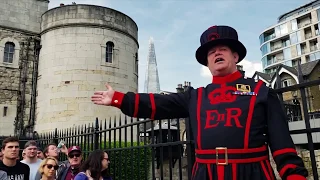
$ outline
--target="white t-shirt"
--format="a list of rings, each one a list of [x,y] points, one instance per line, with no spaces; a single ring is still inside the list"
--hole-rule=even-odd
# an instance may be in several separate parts
[[[43,161],[40,159],[36,159],[38,160],[34,163],[28,163],[24,160],[20,161],[23,163],[28,165],[30,169],[30,180],[34,180],[39,169],[40,165],[40,163]]]

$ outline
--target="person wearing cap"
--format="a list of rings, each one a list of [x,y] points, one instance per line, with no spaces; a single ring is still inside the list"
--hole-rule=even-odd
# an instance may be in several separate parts
[[[78,173],[79,173],[79,169],[81,165],[82,161],[82,151],[80,147],[78,146],[72,146],[68,148],[68,161],[63,162],[65,163],[60,164],[59,168],[57,172],[58,176],[57,180],[73,180]]]
[[[93,103],[99,105],[113,106],[119,108],[125,114],[133,117],[157,119],[184,118],[190,118],[191,128],[195,139],[196,151],[196,161],[193,167],[192,180],[272,180],[276,179],[269,160],[269,146],[281,178],[285,180],[306,180],[308,173],[301,158],[297,154],[294,144],[290,135],[286,117],[281,104],[274,90],[267,87],[262,81],[244,77],[242,73],[237,70],[237,64],[245,58],[247,52],[245,47],[238,39],[238,33],[234,28],[227,26],[211,26],[200,37],[201,46],[196,50],[196,59],[202,65],[208,67],[212,75],[212,82],[205,87],[195,89],[191,87],[185,92],[166,95],[128,92],[124,93],[113,90],[111,86],[106,83],[107,91],[96,91],[91,98]]]

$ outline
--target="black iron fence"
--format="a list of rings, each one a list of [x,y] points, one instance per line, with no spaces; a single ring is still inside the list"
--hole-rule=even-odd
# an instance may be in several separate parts
[[[136,180],[145,179],[145,180],[158,178],[162,179],[170,177],[170,179],[191,179],[192,165],[194,161],[193,156],[186,156],[186,154],[194,154],[194,149],[192,149],[193,141],[180,138],[189,135],[189,127],[185,128],[188,123],[188,119],[160,120],[138,120],[134,118],[125,117],[99,121],[97,118],[92,124],[65,129],[60,130],[56,129],[52,132],[45,133],[39,135],[35,134],[30,138],[20,138],[21,151],[24,145],[28,140],[32,139],[36,140],[42,149],[50,143],[58,144],[63,141],[67,147],[74,146],[81,146],[84,160],[92,150],[98,149],[102,149],[108,152],[110,160],[109,171],[114,180],[127,179],[132,179]],[[62,152],[59,160],[66,160],[67,158]]]
[[[315,152],[315,148],[314,141],[312,135],[314,133],[320,133],[320,128],[318,127],[311,128],[310,119],[315,120],[320,118],[320,113],[318,110],[315,112],[310,112],[311,108],[310,98],[310,94],[305,95],[310,92],[310,88],[316,86],[318,87],[317,90],[313,91],[313,96],[320,96],[320,79],[310,81],[305,79],[302,72],[300,64],[298,64],[297,73],[298,71],[298,84],[286,87],[282,87],[282,84],[279,71],[279,67],[276,74],[276,89],[275,89],[279,96],[280,100],[284,101],[284,94],[287,93],[292,94],[293,99],[291,104],[283,103],[284,109],[287,113],[288,121],[289,123],[295,121],[300,121],[304,120],[305,127],[297,130],[291,130],[290,133],[292,135],[302,134],[306,134],[307,138],[307,148],[309,152],[309,156],[311,163],[312,171],[309,177],[313,177],[314,180],[319,179],[317,164]]]

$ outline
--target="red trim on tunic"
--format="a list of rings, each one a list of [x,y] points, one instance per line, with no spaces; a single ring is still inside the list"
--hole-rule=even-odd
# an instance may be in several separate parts
[[[268,158],[267,154],[266,156],[257,157],[253,158],[239,159],[227,159],[228,163],[248,163],[259,162],[265,160],[269,159]],[[201,163],[208,164],[212,163],[210,164],[216,164],[217,162],[216,158],[212,159],[204,159],[196,157],[196,162]],[[225,163],[225,159],[218,159],[219,162],[217,163]]]
[[[229,149],[225,150],[221,149],[215,150],[217,149],[207,149],[203,150],[197,149],[194,151],[198,154],[216,154],[217,150],[218,152],[218,154],[225,154],[227,150],[228,155],[229,154],[235,154],[240,153],[238,154],[252,153],[263,152],[267,150],[267,146],[264,145],[264,146],[256,148],[242,149]]]
[[[280,176],[283,177],[284,173],[289,169],[293,169],[297,167],[297,165],[293,164],[288,164],[283,167],[282,168],[279,172]]]
[[[133,117],[137,117],[138,116],[139,102],[139,94],[136,94],[135,97],[135,102],[134,113]]]
[[[232,180],[237,180],[237,164],[232,164]]]
[[[152,110],[150,119],[154,120],[156,111],[155,100],[154,101],[154,96],[151,92],[149,95],[150,97],[150,101]]]
[[[238,79],[242,77],[242,74],[238,71],[237,71],[233,73],[225,76],[213,76],[212,81],[213,84],[223,84],[231,82],[233,82]]]
[[[198,89],[198,93],[197,108],[197,122],[198,128],[197,132],[198,130],[197,135],[198,133],[197,137],[197,141],[198,147],[200,149],[202,149],[201,146],[201,127],[202,129],[201,124],[201,107],[202,93],[203,89],[202,87]]]
[[[307,180],[307,178],[303,176],[294,174],[295,175],[289,175],[287,178],[287,180]]]
[[[273,155],[273,158],[277,157],[276,156],[288,153],[293,153],[297,154],[297,151],[293,148],[285,148],[283,149],[282,149],[274,151],[272,155]]]
[[[209,180],[213,180],[212,170],[211,169],[210,164],[207,164],[207,169],[209,177]]]
[[[266,162],[269,174],[270,174],[271,180],[274,180],[275,176],[274,178],[273,169],[272,168],[269,160],[266,161]]]
[[[224,180],[225,166],[221,165],[217,165],[217,172],[218,180]]]
[[[115,91],[111,101],[111,106],[118,107],[116,108],[121,108],[121,105],[125,94],[121,92]]]
[[[267,180],[271,180],[270,175],[269,175],[267,170],[262,160],[260,163],[260,164],[265,176]]]
[[[254,110],[254,108],[257,96],[252,96],[254,97],[251,97],[249,106],[249,110],[247,119],[246,123],[244,139],[244,147],[245,149],[248,148],[249,144],[249,138],[251,123]],[[259,91],[261,86],[264,83],[260,80],[259,80],[254,90],[254,91],[257,95]]]
[[[195,162],[192,169],[192,180],[195,175],[195,171],[197,163],[198,162]]]

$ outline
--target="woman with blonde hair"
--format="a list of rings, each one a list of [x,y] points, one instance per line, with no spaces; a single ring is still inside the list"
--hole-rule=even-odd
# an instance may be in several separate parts
[[[42,177],[41,180],[55,180],[56,176],[56,172],[59,167],[58,164],[58,162],[55,158],[51,157],[46,157],[41,163],[39,169],[39,171]]]

